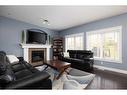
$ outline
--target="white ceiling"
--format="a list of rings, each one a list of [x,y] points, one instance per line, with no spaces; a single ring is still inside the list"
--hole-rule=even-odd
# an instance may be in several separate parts
[[[117,15],[122,14],[127,12],[127,6],[0,6],[0,16],[3,16],[11,18],[22,21],[36,25],[43,27],[46,27],[53,30],[58,31],[72,27],[83,24],[87,23],[101,19],[114,16]],[[41,19],[41,18],[49,20],[50,25],[44,25]]]

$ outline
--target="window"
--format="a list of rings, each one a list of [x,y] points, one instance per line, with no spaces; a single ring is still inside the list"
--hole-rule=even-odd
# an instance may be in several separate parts
[[[66,51],[69,50],[82,50],[83,48],[83,40],[84,34],[82,33],[79,34],[68,35],[66,36],[65,37]]]
[[[94,53],[95,60],[96,59],[106,61],[116,62],[121,63],[122,61],[122,59],[121,42],[122,44],[121,39],[122,38],[121,35],[122,27],[120,26],[116,27],[114,27],[106,29],[100,30],[89,32],[86,33],[87,44],[87,48],[88,50],[92,50]]]

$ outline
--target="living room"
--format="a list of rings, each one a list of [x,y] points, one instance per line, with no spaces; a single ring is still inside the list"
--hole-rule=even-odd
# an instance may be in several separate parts
[[[54,6],[50,5],[32,6],[15,6],[5,5],[0,7],[0,67],[0,73],[1,71],[0,82],[1,80],[0,87],[2,89],[32,89],[67,90],[76,90],[74,89],[83,90],[90,90],[113,89],[117,90],[122,89],[127,89],[127,62],[126,58],[127,54],[126,43],[127,28],[126,24],[127,20],[127,6],[64,6]]]

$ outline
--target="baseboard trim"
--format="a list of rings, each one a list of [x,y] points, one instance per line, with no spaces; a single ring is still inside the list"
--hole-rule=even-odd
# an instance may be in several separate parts
[[[122,70],[113,68],[106,67],[97,65],[94,65],[94,67],[102,70],[106,70],[115,72],[120,73],[127,74],[127,71],[126,70]]]

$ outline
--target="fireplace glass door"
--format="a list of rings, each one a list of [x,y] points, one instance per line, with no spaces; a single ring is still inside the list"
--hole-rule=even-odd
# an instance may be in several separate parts
[[[46,59],[46,49],[42,48],[30,48],[29,51],[29,63],[33,65],[34,66],[43,64],[43,63]]]
[[[43,61],[44,59],[44,51],[32,51],[32,62],[34,62]]]

